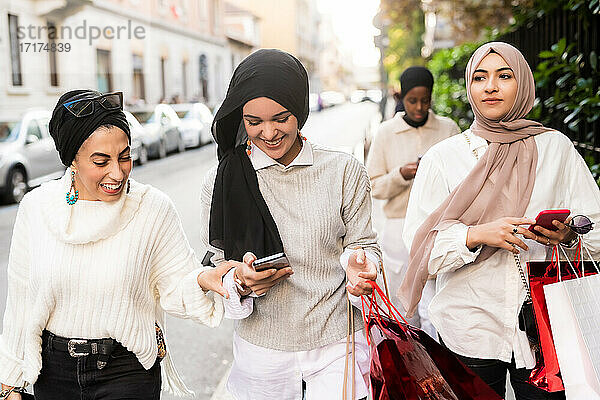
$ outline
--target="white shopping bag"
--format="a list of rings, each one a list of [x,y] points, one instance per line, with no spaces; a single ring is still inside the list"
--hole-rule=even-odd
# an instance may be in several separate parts
[[[599,319],[600,315],[600,275],[594,275],[579,279],[565,286],[575,313],[578,325],[589,353],[594,371],[597,377],[600,377],[600,323]]]
[[[600,358],[600,327],[598,323],[600,316],[600,275],[593,275],[546,285],[544,289],[550,322],[557,356],[568,400],[600,400],[600,382],[598,370]]]

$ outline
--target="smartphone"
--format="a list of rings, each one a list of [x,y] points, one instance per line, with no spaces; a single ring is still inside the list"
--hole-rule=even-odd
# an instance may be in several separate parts
[[[566,209],[557,209],[553,210],[545,210],[540,212],[536,218],[536,223],[528,227],[531,232],[540,233],[533,229],[536,226],[541,226],[546,229],[553,231],[559,230],[552,223],[553,220],[557,220],[563,223],[570,214],[570,210]]]
[[[258,272],[270,269],[281,269],[289,266],[289,262],[285,254],[286,253],[279,253],[259,259],[255,260],[252,265],[257,272]]]

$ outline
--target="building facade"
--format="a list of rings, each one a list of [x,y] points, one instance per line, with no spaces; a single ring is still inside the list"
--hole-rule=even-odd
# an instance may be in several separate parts
[[[225,2],[225,14],[224,18],[225,32],[230,53],[232,71],[249,54],[260,46],[260,18],[250,11],[235,5],[234,3]]]
[[[59,94],[74,88],[90,88],[102,91],[122,90],[128,104],[153,104],[161,101],[174,102],[200,100],[214,107],[224,96],[231,66],[231,59],[225,35],[223,0],[68,0],[64,1],[0,0],[0,108],[0,115],[17,113],[32,107],[52,108]]]
[[[296,56],[305,66],[309,74],[311,91],[316,92],[321,91],[321,84],[319,66],[321,51],[320,29],[321,17],[317,8],[316,0],[235,0],[235,5],[250,11],[260,18],[261,35],[260,42],[260,47],[267,48],[277,48],[288,52]]]

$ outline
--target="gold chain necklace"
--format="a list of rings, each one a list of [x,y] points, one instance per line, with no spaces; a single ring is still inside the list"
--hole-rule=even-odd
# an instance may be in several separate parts
[[[466,134],[464,130],[462,133],[466,140],[469,147],[469,149],[471,149],[472,153],[476,159],[477,160],[479,160],[479,157],[476,150],[471,148],[471,142],[467,134]]]

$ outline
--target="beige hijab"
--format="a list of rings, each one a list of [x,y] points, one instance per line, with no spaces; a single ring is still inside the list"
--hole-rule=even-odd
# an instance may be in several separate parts
[[[468,98],[475,116],[471,131],[489,142],[488,149],[465,179],[424,222],[417,231],[413,240],[407,272],[398,292],[399,298],[406,310],[409,317],[414,314],[424,286],[429,277],[428,264],[437,233],[459,222],[468,225],[482,224],[507,216],[522,217],[529,202],[534,184],[538,154],[536,144],[533,136],[551,130],[540,123],[522,118],[533,108],[535,93],[535,85],[532,72],[520,51],[508,44],[500,42],[492,42],[483,45],[474,52],[466,68],[466,85]],[[484,57],[492,52],[499,54],[513,70],[519,86],[515,102],[509,112],[499,121],[488,120],[478,109],[469,91],[474,72]],[[482,250],[477,261],[483,261],[499,249],[485,246]]]

